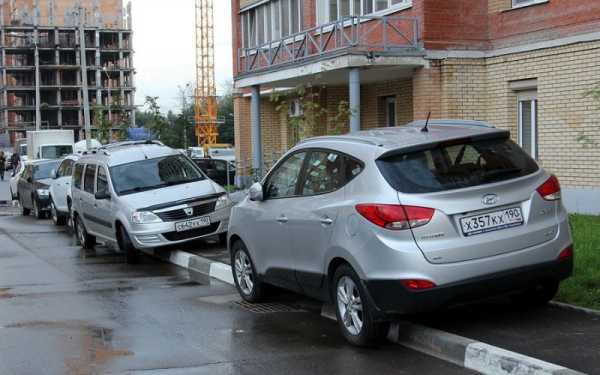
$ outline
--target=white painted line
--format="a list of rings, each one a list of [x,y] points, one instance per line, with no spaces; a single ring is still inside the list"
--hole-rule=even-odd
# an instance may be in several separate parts
[[[214,262],[210,264],[210,272],[209,276],[234,286],[234,283],[231,266],[218,262]]]
[[[578,306],[560,302],[554,301],[550,301],[550,305],[558,308],[563,309],[580,312],[583,313],[595,316],[600,316],[600,310],[597,310]]]

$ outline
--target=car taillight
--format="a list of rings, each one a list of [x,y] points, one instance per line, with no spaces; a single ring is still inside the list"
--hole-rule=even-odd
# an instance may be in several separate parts
[[[422,290],[434,288],[436,285],[432,282],[428,280],[412,279],[408,279],[410,280],[401,280],[400,283],[405,287],[410,290]]]
[[[394,230],[403,230],[420,227],[429,223],[432,218],[435,211],[434,209],[421,207],[398,205],[374,204],[360,204],[356,206],[356,211],[371,222],[383,228]]]
[[[558,259],[559,261],[566,260],[573,257],[573,245],[569,245],[569,246],[562,250],[558,257]]]
[[[550,201],[561,200],[561,191],[560,184],[557,177],[555,175],[551,175],[551,177],[546,180],[541,186],[537,188],[537,191],[543,199]]]

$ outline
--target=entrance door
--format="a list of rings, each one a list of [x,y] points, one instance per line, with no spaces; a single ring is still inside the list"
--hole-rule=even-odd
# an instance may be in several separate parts
[[[537,159],[537,92],[533,91],[534,92],[523,92],[518,95],[518,119],[519,141],[520,146],[531,156],[535,159]]]
[[[396,99],[395,95],[390,97],[386,97],[385,99],[386,119],[386,126],[391,127],[396,126]]]

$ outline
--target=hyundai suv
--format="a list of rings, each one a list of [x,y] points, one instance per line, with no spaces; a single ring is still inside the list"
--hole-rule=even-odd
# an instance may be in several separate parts
[[[365,345],[376,339],[387,321],[402,315],[434,310],[444,306],[505,294],[522,303],[543,304],[552,299],[561,281],[571,275],[573,264],[573,244],[557,178],[545,171],[509,137],[509,132],[479,122],[448,120],[412,123],[402,127],[368,130],[341,136],[327,136],[305,140],[285,154],[263,180],[251,187],[248,197],[232,210],[229,229],[229,242],[234,280],[239,293],[248,302],[258,302],[264,297],[267,283],[333,302],[342,333],[352,344]]]
[[[97,239],[116,244],[126,254],[128,263],[135,263],[138,259],[138,249],[154,248],[216,235],[225,242],[230,210],[230,200],[223,188],[205,176],[192,160],[178,152],[157,142],[121,142],[84,153],[75,163],[72,184],[72,212],[76,235],[83,248],[93,248]]]

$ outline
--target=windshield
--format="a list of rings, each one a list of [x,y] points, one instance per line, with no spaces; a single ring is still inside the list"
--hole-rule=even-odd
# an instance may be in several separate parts
[[[428,193],[469,187],[512,179],[535,173],[539,168],[533,159],[516,144],[508,138],[498,138],[494,139],[478,140],[467,139],[439,143],[418,151],[397,154],[376,162],[382,174],[391,186],[402,193]]]
[[[70,145],[54,145],[50,146],[41,146],[41,152],[40,159],[57,159],[68,155],[73,153],[73,147]]]
[[[153,159],[139,161],[110,168],[110,172],[115,191],[119,195],[129,194],[197,181],[205,179],[204,175],[200,171],[190,160],[182,155],[171,155],[171,156]]]
[[[57,160],[51,162],[33,165],[33,174],[34,180],[38,180],[51,178],[53,169],[54,170],[57,168],[60,162],[61,161]]]

